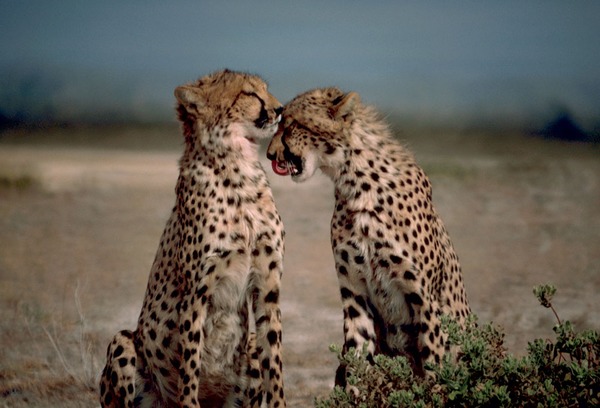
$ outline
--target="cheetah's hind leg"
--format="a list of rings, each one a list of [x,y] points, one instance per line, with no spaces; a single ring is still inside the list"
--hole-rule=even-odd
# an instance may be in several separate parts
[[[107,362],[100,379],[100,402],[103,407],[133,407],[135,395],[136,366],[137,358],[132,331],[124,330],[116,334],[107,349]]]

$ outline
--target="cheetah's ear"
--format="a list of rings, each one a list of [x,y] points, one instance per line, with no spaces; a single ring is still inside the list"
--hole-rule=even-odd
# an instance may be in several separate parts
[[[331,110],[335,119],[345,119],[351,116],[360,101],[360,96],[355,92],[349,92],[341,98],[340,102],[335,103]]]
[[[196,111],[202,104],[202,102],[198,95],[197,88],[188,85],[184,85],[176,88],[174,94],[178,102],[181,103],[189,112],[191,108]]]

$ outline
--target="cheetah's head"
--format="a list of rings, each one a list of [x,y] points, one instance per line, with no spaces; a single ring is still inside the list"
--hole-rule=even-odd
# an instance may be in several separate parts
[[[331,87],[312,90],[297,96],[284,107],[282,124],[268,146],[267,156],[272,162],[273,171],[277,174],[283,176],[290,175],[294,181],[301,182],[310,178],[318,168],[332,177],[344,155],[344,140],[353,121],[355,110],[361,100],[356,92],[345,93],[338,89]]]
[[[266,83],[259,76],[227,70],[222,70],[203,77],[192,83],[177,87],[174,92],[178,103],[177,110],[183,126],[184,134],[188,143],[198,143],[206,147],[223,145],[247,147],[256,143],[256,139],[272,137],[277,130],[283,108],[278,100],[268,92]]]

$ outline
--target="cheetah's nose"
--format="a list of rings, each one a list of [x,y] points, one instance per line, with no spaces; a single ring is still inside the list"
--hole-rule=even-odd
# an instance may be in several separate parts
[[[279,107],[274,109],[275,114],[278,116],[283,112],[283,106],[281,106]]]

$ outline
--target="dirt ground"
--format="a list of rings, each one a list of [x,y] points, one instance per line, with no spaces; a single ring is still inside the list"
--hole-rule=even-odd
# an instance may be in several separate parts
[[[159,129],[64,129],[0,135],[0,381],[0,406],[77,407],[96,406],[96,386],[108,341],[117,330],[135,327],[145,290],[146,281],[162,229],[173,205],[180,144],[176,126]],[[460,257],[471,307],[482,321],[492,321],[505,328],[507,348],[513,353],[524,354],[529,340],[552,337],[553,315],[538,305],[531,292],[534,285],[553,282],[559,289],[554,302],[561,318],[573,321],[577,328],[600,328],[600,152],[597,146],[544,141],[513,134],[432,131],[400,134],[433,180],[434,204],[445,222]],[[286,260],[281,299],[284,324],[284,366],[288,407],[312,406],[313,398],[326,395],[332,388],[336,359],[327,346],[342,342],[342,316],[329,239],[329,222],[333,208],[332,185],[322,174],[300,186],[268,172],[277,204],[286,228]]]

